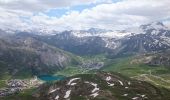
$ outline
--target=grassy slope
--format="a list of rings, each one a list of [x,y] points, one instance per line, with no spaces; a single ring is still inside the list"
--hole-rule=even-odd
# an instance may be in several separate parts
[[[6,81],[4,80],[0,80],[0,88],[2,88],[6,86]]]
[[[114,88],[110,87],[108,87],[108,85],[105,80],[101,79],[103,77],[101,76],[97,76],[94,74],[79,74],[71,77],[66,80],[69,80],[76,77],[82,77],[80,78],[84,81],[87,81],[95,83],[97,83],[99,88],[104,92],[101,95],[95,99],[91,99],[94,100],[110,100],[108,96],[111,92],[112,96],[119,98],[119,100],[132,100],[131,97],[135,97],[138,92],[139,94],[146,93],[151,95],[146,95],[150,98],[157,98],[154,96],[159,96],[157,95],[152,95],[151,91],[156,91],[152,89],[155,88],[155,87],[145,82],[142,82],[142,84],[139,84],[139,82],[134,80],[129,79],[129,78],[116,73],[114,73],[115,77],[116,75],[118,79],[121,80],[126,83],[129,81],[133,82],[129,89],[124,89],[124,87],[117,85],[114,86]],[[169,98],[169,95],[167,95],[170,91],[169,91],[165,89],[161,89],[157,91],[159,95],[163,94],[162,95],[164,98]],[[76,94],[72,94],[72,96],[71,100],[85,100],[88,99],[83,97],[85,96],[80,96]],[[64,86],[67,82],[65,81],[60,81],[59,83],[58,81],[58,86],[64,87],[67,88]],[[90,90],[86,89],[83,89],[87,87],[84,87],[79,84],[76,88],[77,88],[78,91],[80,86],[81,88],[79,89],[82,89],[87,92]],[[122,94],[124,94],[127,93],[129,94],[128,97],[123,97]],[[148,99],[151,100],[161,100],[159,99]],[[105,94],[105,93],[108,94],[106,97]],[[158,87],[156,90],[159,89]],[[159,91],[163,91],[164,92],[161,92]],[[145,86],[145,90],[144,88]],[[165,99],[167,100],[169,99]],[[44,91],[44,88],[43,89]]]
[[[63,70],[56,72],[55,76],[56,75],[60,75],[67,76],[72,76],[76,74],[83,74],[88,72],[88,70],[86,69],[75,67],[70,66],[68,67],[67,67]]]
[[[69,66],[68,66],[64,69],[55,73],[55,75],[71,76],[78,74],[92,73],[93,72],[85,68],[80,68],[79,66],[71,65]],[[108,60],[103,56],[105,55],[97,55],[95,56],[84,56],[80,57],[78,56],[75,58],[76,60],[81,62],[95,60],[96,61],[100,61],[104,62]]]
[[[132,91],[130,90],[132,89],[123,90],[125,89],[121,87],[123,86],[117,86],[113,88],[108,87],[105,81],[101,80],[101,77],[97,76],[93,74],[78,74],[78,75],[70,77],[70,78],[75,77],[81,77],[82,80],[86,80],[87,82],[87,80],[98,84],[99,87],[106,92],[110,93],[111,92],[116,97],[120,99],[118,100],[131,100],[131,97],[135,97],[136,96],[136,92]],[[0,98],[0,100],[40,100],[42,99],[38,99],[34,98],[31,94],[35,92],[35,89],[27,89],[29,90],[25,90],[20,93],[6,97],[2,98]],[[150,85],[145,82],[142,82],[144,83],[140,85],[146,86],[149,89],[151,89],[149,92],[148,90],[142,91],[145,89],[140,90],[139,88],[138,91],[139,93],[145,93],[145,92],[150,94],[151,90],[152,90],[151,85]],[[170,92],[170,91],[169,91],[165,89],[160,89],[159,93],[161,91],[162,91],[161,94],[164,98],[170,98],[169,97],[168,93]],[[119,74],[115,73],[114,74],[119,76],[120,79],[125,81],[129,81],[134,82],[132,81],[134,80],[132,80],[127,77],[125,77]],[[76,95],[77,96],[72,96],[74,97],[70,100],[87,100],[84,97]],[[109,97],[105,96],[107,97],[103,96],[104,97],[99,96],[101,97],[96,98],[96,100],[108,100],[107,98]],[[121,94],[125,94],[123,93],[128,93],[130,97],[126,98],[121,96],[123,95]],[[133,83],[134,86],[132,86],[135,90],[136,84],[137,86],[139,85],[137,81],[134,81],[136,83]],[[148,95],[150,99],[153,95]],[[61,86],[63,84],[62,82]],[[43,89],[44,90],[47,88]],[[136,89],[135,91],[137,91]],[[156,100],[155,98],[154,100]],[[160,100],[159,98],[158,100]],[[165,99],[167,100],[169,99]]]
[[[113,59],[107,59],[102,55],[99,55],[95,56],[86,56],[82,58],[85,60],[90,60],[97,59],[99,61],[103,61],[107,64],[100,70],[106,71],[117,72],[123,74],[123,75],[138,79],[147,81],[156,85],[161,86],[168,88],[170,88],[170,69],[168,69],[162,66],[154,67],[155,66],[150,66],[143,64],[131,64],[130,61],[135,58],[131,57],[133,56],[119,58]],[[92,73],[95,71],[90,71],[86,69],[81,68],[73,66],[69,66],[63,70],[56,73],[55,75],[73,76],[73,75],[77,74]],[[144,73],[145,77],[142,76]],[[151,76],[150,74],[151,72]]]
[[[106,63],[105,68],[104,66],[101,70],[105,71],[118,72],[124,75],[138,79],[147,81],[151,83],[163,87],[161,86],[169,88],[170,86],[170,70],[164,67],[153,67],[142,64],[130,64],[130,61],[134,58],[132,57],[126,57],[114,59],[107,59],[103,57],[105,56],[100,55],[99,56],[93,57],[83,57],[84,60],[88,60],[97,59],[103,61],[107,62]],[[95,71],[90,71],[86,69],[85,69],[70,65],[63,70],[56,72],[55,75],[74,76],[72,75],[79,74],[92,73]],[[30,92],[28,92],[24,93],[18,94],[14,96],[10,96],[9,98],[13,98],[13,97],[17,98],[18,97],[25,98],[30,97]],[[5,81],[0,81],[0,87],[3,87],[5,85],[4,82]],[[11,76],[5,75],[4,76],[2,79],[7,79]],[[145,74],[145,77],[141,76],[144,74]],[[4,99],[7,100],[13,100],[11,99]],[[150,70],[152,74],[151,76],[150,74]],[[28,99],[24,99],[22,100],[26,100]],[[165,80],[167,81],[164,81]]]
[[[118,58],[111,61],[110,60],[109,64],[105,67],[100,70],[109,71],[118,72],[122,74],[130,77],[134,77],[134,78],[147,81],[156,85],[163,86],[167,88],[170,88],[170,69],[168,69],[162,66],[157,66],[157,67],[145,65],[146,64],[131,64],[130,61],[134,58],[132,57],[126,57],[124,58]],[[166,80],[166,82],[161,82],[164,80]],[[145,77],[142,76],[145,75]]]

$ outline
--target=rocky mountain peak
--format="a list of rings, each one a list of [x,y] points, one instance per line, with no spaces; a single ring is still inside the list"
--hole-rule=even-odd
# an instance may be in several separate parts
[[[150,29],[155,30],[166,29],[167,27],[161,22],[154,22],[144,25],[142,25],[139,27],[145,31],[148,30],[152,30]]]
[[[91,28],[86,31],[90,33],[95,33],[93,34],[98,33],[105,33],[111,31],[109,30],[102,29],[96,28]]]
[[[165,25],[161,22],[155,22],[154,24],[162,26],[163,26]]]

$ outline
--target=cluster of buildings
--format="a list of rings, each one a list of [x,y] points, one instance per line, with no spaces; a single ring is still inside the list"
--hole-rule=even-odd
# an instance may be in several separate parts
[[[6,82],[6,84],[7,86],[1,89],[0,90],[0,96],[7,96],[13,94],[18,93],[23,90],[26,89],[32,88],[33,87],[37,87],[43,83],[43,82],[37,79],[37,77],[33,77],[35,78],[29,80],[27,79],[28,80],[13,79]]]

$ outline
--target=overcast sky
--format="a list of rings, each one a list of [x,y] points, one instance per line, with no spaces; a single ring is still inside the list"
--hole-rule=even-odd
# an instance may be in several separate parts
[[[163,21],[168,27],[170,24],[170,0],[0,0],[0,29],[25,30],[39,30],[44,29],[49,31],[54,30],[58,31],[74,29],[87,29],[92,27],[97,28],[116,30],[128,29],[129,28],[138,27],[139,25],[156,21]]]

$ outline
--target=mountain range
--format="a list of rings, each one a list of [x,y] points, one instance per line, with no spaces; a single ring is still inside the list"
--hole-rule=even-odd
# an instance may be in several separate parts
[[[31,31],[27,32],[20,31],[0,30],[0,86],[2,85],[1,80],[7,80],[19,78],[20,79],[30,78],[34,76],[49,75],[62,75],[69,76],[60,81],[49,83],[48,82],[38,87],[34,93],[28,96],[35,100],[85,100],[87,99],[92,100],[141,100],[167,100],[170,98],[166,95],[170,92],[164,88],[170,88],[169,76],[170,68],[170,30],[162,22],[153,22],[153,23],[142,25],[138,28],[133,30],[115,30],[117,31],[94,28],[91,28],[87,30],[73,30],[58,32],[54,31],[51,33],[45,32],[45,35],[41,34],[44,32]],[[133,78],[133,80],[123,76],[119,73]],[[17,96],[15,100],[19,100]],[[107,72],[100,72],[101,70]],[[116,73],[109,73],[111,72],[118,72]],[[74,79],[77,81],[73,83]],[[131,81],[132,85],[128,83]],[[95,90],[92,90],[93,86]],[[113,86],[113,88],[109,87]]]
[[[51,36],[37,37],[41,39],[40,40],[44,41],[49,44],[52,45],[69,52],[80,55],[89,55],[87,54],[94,55],[104,53],[112,54],[113,56],[116,55],[122,55],[138,53],[152,52],[159,51],[163,51],[169,49],[170,45],[170,30],[160,22],[153,22],[153,23],[145,25],[141,25],[138,30],[137,33],[132,32],[120,31],[116,31],[106,30],[91,28],[92,29],[81,31],[83,30],[77,31],[73,31],[75,30],[69,31],[65,31]]]
[[[109,58],[114,58],[122,56],[126,56],[139,54],[150,53],[162,52],[167,51],[170,47],[170,30],[160,22],[154,22],[146,25],[142,25],[137,29],[136,33],[132,32],[127,32],[126,30],[120,31],[116,31],[108,30],[93,28],[86,30],[74,30],[59,32],[54,33],[56,34],[48,35],[40,35],[35,33],[23,32],[10,33],[5,31],[0,31],[1,36],[0,41],[0,58],[1,66],[9,66],[4,68],[12,75],[18,72],[22,72],[26,67],[30,72],[34,74],[45,73],[52,73],[65,67],[69,65],[76,65],[76,66],[80,63],[79,56],[104,54]]]

